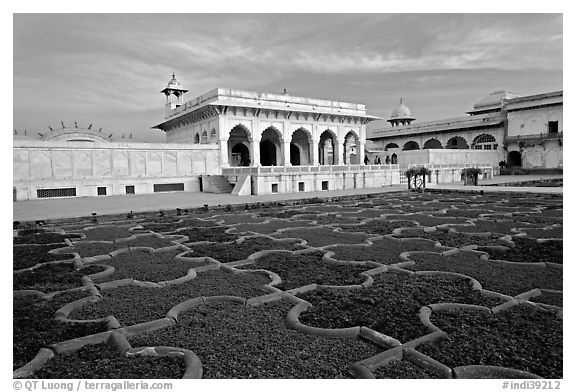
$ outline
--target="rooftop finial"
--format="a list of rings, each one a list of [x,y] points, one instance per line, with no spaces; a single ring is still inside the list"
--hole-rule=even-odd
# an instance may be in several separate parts
[[[403,98],[401,96],[400,100],[400,104],[404,103],[403,102]]]
[[[172,77],[173,75],[173,79],[175,79],[175,74],[174,71]]]

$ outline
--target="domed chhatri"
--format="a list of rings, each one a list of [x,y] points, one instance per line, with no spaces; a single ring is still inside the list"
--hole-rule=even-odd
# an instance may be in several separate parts
[[[188,90],[183,88],[180,82],[176,78],[174,72],[171,79],[168,83],[168,85],[160,92],[166,95],[166,109],[167,113],[172,110],[183,104],[183,96]],[[176,100],[173,102],[170,98],[172,95],[176,97]]]
[[[401,97],[400,102],[396,108],[394,108],[390,117],[387,121],[393,126],[408,125],[415,120],[411,113],[410,109],[403,103],[403,99]]]

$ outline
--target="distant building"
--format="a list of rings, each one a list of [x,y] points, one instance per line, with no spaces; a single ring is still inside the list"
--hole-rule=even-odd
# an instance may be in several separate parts
[[[412,164],[433,164],[437,165],[469,162],[489,164],[495,167],[504,160],[509,168],[521,168],[527,170],[561,169],[563,165],[562,155],[563,123],[563,92],[559,91],[527,96],[522,96],[501,90],[492,93],[477,102],[467,116],[426,122],[416,122],[409,109],[402,101],[393,111],[388,121],[391,126],[374,130],[368,138],[368,150],[371,155],[379,154],[390,157],[391,161],[399,163],[402,168]]]

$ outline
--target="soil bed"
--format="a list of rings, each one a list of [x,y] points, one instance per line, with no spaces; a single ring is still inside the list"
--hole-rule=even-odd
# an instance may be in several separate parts
[[[41,244],[62,243],[62,246],[64,246],[64,238],[77,238],[78,236],[70,234],[66,235],[58,234],[59,233],[48,232],[43,229],[23,229],[18,231],[18,236],[13,238],[13,244]]]
[[[196,308],[182,315],[177,325],[148,334],[132,337],[129,342],[134,346],[168,345],[186,348],[195,352],[203,363],[203,378],[299,378],[343,378],[350,377],[346,368],[355,362],[374,355],[381,350],[376,346],[358,339],[340,339],[306,335],[288,328],[285,319],[286,315],[293,304],[282,301],[254,307],[245,307],[233,304],[220,304]]]
[[[174,246],[174,244],[169,237],[165,239],[152,236],[142,236],[134,239],[134,240],[110,243],[103,243],[83,242],[83,241],[74,243],[74,248],[81,257],[89,257],[107,254],[115,250],[132,247],[148,247],[156,249],[160,248]]]
[[[179,230],[173,233],[174,234],[183,235],[189,237],[188,242],[211,241],[212,242],[227,242],[232,241],[238,239],[238,235],[234,234],[224,233],[230,227],[211,227],[209,228],[194,228]]]
[[[528,237],[536,239],[563,239],[563,227],[561,226],[559,227],[555,227],[547,229],[537,228],[532,228],[522,229],[522,232],[526,233]]]
[[[164,224],[160,223],[141,223],[145,230],[148,230],[156,232],[170,232],[180,228],[189,227],[214,227],[218,225],[215,222],[198,220],[199,219],[185,219],[181,222],[167,223]]]
[[[294,246],[298,240],[286,241],[277,241],[264,237],[255,237],[246,239],[240,244],[235,242],[229,243],[204,244],[192,245],[190,256],[195,257],[209,256],[223,263],[245,259],[252,254],[265,250],[297,250],[302,248]]]
[[[414,214],[407,217],[407,219],[418,222],[422,226],[429,227],[442,225],[449,224],[466,224],[466,219],[464,218],[450,217],[446,217],[427,215]]]
[[[392,222],[382,219],[378,219],[376,220],[372,220],[363,225],[347,226],[339,226],[343,232],[363,232],[369,234],[375,235],[379,235],[390,234],[394,229],[402,227],[412,227],[416,225],[414,222],[408,220],[402,221],[392,221]]]
[[[62,341],[105,331],[107,326],[102,323],[83,323],[79,324],[63,323],[54,319],[54,313],[60,308],[66,304],[86,296],[88,293],[76,293],[60,294],[48,301],[29,296],[23,297],[17,297],[13,299],[13,369],[19,368],[34,358],[40,348]]]
[[[336,244],[362,244],[368,236],[363,233],[353,233],[347,232],[345,233],[336,231],[331,227],[323,227],[321,228],[306,228],[295,230],[290,230],[273,235],[278,238],[301,238],[307,241],[307,246],[318,247]]]
[[[283,282],[275,287],[283,290],[287,290],[307,285],[314,283],[326,285],[347,285],[360,284],[366,279],[358,274],[371,268],[363,266],[344,265],[321,261],[323,253],[318,252],[296,255],[281,253],[274,253],[266,255],[257,259],[255,263],[244,266],[245,269],[264,269],[277,273],[281,278]]]
[[[119,353],[116,347],[109,344],[99,344],[97,345],[88,345],[74,353],[66,355],[59,355],[53,358],[49,362],[33,375],[33,378],[48,379],[54,378],[61,379],[176,379],[183,377],[185,370],[184,358],[178,357],[158,357],[144,356],[128,357]]]
[[[250,273],[234,274],[219,270],[200,272],[195,279],[182,284],[160,288],[146,288],[130,286],[101,291],[104,300],[96,303],[85,305],[70,315],[70,319],[95,319],[113,315],[124,325],[132,325],[164,317],[173,306],[190,299],[202,296],[233,295],[248,298],[260,296],[267,294],[263,289],[264,285],[270,283],[270,278],[262,273]]]
[[[465,246],[471,245],[488,246],[501,246],[506,245],[498,239],[503,236],[499,234],[492,234],[488,236],[476,235],[467,235],[458,233],[441,231],[427,232],[415,229],[413,230],[405,230],[401,232],[401,237],[413,238],[414,237],[429,239],[436,242],[440,242],[442,246],[453,247],[459,248]]]
[[[96,241],[112,241],[116,240],[120,238],[124,238],[129,237],[137,233],[137,232],[127,230],[131,227],[125,226],[114,226],[108,225],[103,227],[90,228],[89,230],[83,230],[75,234],[81,233],[86,235],[85,240]],[[136,225],[130,226],[132,227],[137,226]]]
[[[103,271],[102,267],[93,266],[79,270],[75,270],[73,263],[69,262],[54,264],[47,264],[33,270],[14,274],[13,279],[13,290],[37,290],[46,293],[66,290],[82,286],[81,279],[83,276]]]
[[[454,226],[454,229],[459,232],[474,233],[489,232],[494,233],[507,234],[511,235],[514,234],[511,230],[514,228],[530,227],[532,226],[515,220],[509,220],[501,221],[482,219],[474,222],[473,221],[474,225],[466,226]]]
[[[281,229],[289,228],[294,227],[309,227],[313,226],[310,221],[302,220],[273,220],[268,223],[260,224],[242,224],[235,226],[236,230],[236,233],[248,232],[252,232],[262,234],[271,234]]]
[[[250,213],[249,214],[241,212],[236,212],[238,213],[232,214],[216,215],[209,218],[218,221],[224,221],[226,225],[231,225],[245,223],[257,223],[264,222],[265,218],[254,215]]]
[[[16,270],[28,268],[40,263],[45,263],[50,261],[72,259],[74,255],[68,254],[51,254],[47,252],[50,250],[63,247],[65,244],[57,244],[55,245],[27,245],[13,246],[13,270]]]
[[[381,239],[373,241],[373,245],[366,247],[337,246],[329,248],[330,251],[335,252],[334,259],[356,261],[373,261],[384,264],[395,264],[402,261],[399,256],[402,253],[408,251],[423,251],[440,252],[441,249],[436,248],[432,242],[420,239],[416,239],[405,241],[400,241],[390,238],[384,237]]]
[[[516,246],[505,251],[501,251],[490,248],[485,248],[481,247],[477,250],[488,252],[491,259],[507,260],[507,261],[531,263],[545,262],[563,264],[563,241],[550,241],[539,243],[534,239],[522,237],[512,237]]]
[[[528,305],[518,305],[497,314],[489,316],[477,312],[458,310],[431,314],[431,322],[449,334],[448,338],[434,343],[420,346],[418,350],[450,367],[470,365],[486,365],[506,367],[526,371],[548,379],[562,378],[562,355],[563,351],[562,338],[562,321],[551,314]]]
[[[313,307],[302,313],[299,318],[303,324],[323,328],[341,328],[359,326],[364,326],[393,337],[404,343],[431,332],[419,321],[418,315],[420,308],[428,304],[443,302],[451,302],[490,306],[497,306],[501,301],[489,298],[473,289],[469,279],[437,275],[420,276],[390,272],[376,276],[374,285],[368,289],[348,291],[329,289],[320,289],[298,295],[303,299],[311,303]]]
[[[552,305],[560,307],[563,307],[563,293],[545,292],[541,292],[543,293],[539,296],[531,298],[530,301],[537,303]]]
[[[145,251],[136,250],[120,254],[104,262],[107,265],[113,266],[115,269],[114,273],[105,277],[98,279],[97,282],[116,280],[127,278],[133,278],[137,280],[155,282],[171,280],[185,276],[190,268],[201,266],[209,263],[176,258],[177,255],[184,252],[181,250],[165,251],[149,253]]]
[[[437,216],[442,217],[457,217],[474,218],[478,218],[482,214],[486,214],[492,212],[486,209],[472,209],[462,207],[464,208],[452,208],[447,210],[446,213],[437,213]]]
[[[337,217],[336,214],[321,215],[320,213],[316,214],[317,213],[309,213],[303,214],[297,216],[298,219],[314,221],[320,225],[326,224],[341,223],[354,223],[358,221],[355,217],[345,216],[341,217]]]
[[[302,214],[306,212],[305,210],[298,209],[296,210],[284,210],[280,212],[276,211],[268,211],[258,212],[258,215],[262,217],[268,217],[285,219],[290,218],[296,215]]]
[[[394,361],[385,366],[380,367],[373,371],[374,376],[378,379],[436,379],[440,378],[437,374],[422,368],[408,361]]]
[[[461,252],[454,255],[444,256],[437,254],[414,254],[409,257],[415,261],[417,265],[406,267],[406,269],[414,270],[450,271],[464,274],[474,278],[480,282],[485,289],[513,296],[520,294],[535,288],[545,289],[562,290],[562,270],[547,268],[526,268],[521,265],[504,264],[487,260],[481,260],[478,255],[468,252]]]

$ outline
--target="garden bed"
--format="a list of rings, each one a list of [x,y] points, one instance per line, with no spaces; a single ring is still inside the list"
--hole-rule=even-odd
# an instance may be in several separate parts
[[[466,224],[466,218],[449,217],[445,217],[434,215],[429,215],[413,214],[406,218],[406,219],[418,222],[421,226],[428,227],[443,225],[450,224]]]
[[[190,299],[203,296],[233,295],[248,298],[269,294],[262,288],[271,281],[267,274],[261,273],[248,273],[234,274],[220,270],[211,270],[197,274],[196,278],[178,285],[173,285],[162,288],[147,288],[131,286],[127,286],[101,291],[103,299],[99,302],[85,305],[68,316],[72,319],[95,319],[114,315],[122,325],[132,325],[165,317],[167,313],[173,306]]]
[[[314,226],[310,221],[306,220],[273,220],[269,222],[261,224],[240,224],[235,226],[235,233],[250,232],[258,233],[263,234],[272,234],[281,229],[296,227],[312,227]]]
[[[546,262],[550,263],[563,264],[563,240],[555,241],[537,242],[535,239],[523,237],[514,237],[511,239],[515,242],[515,247],[503,251],[490,248],[479,247],[478,250],[489,253],[491,259],[505,260],[514,262],[531,263]]]
[[[227,242],[232,241],[238,239],[238,235],[234,234],[226,233],[226,230],[230,229],[230,227],[211,227],[207,228],[193,228],[174,231],[173,234],[183,235],[189,237],[189,240],[186,242],[198,242],[202,241],[221,242]]]
[[[265,250],[297,250],[303,248],[295,246],[298,240],[282,241],[274,240],[267,237],[252,237],[246,239],[240,243],[235,242],[227,243],[218,243],[191,245],[190,247],[191,251],[190,256],[195,257],[209,256],[223,263],[246,259],[249,256],[257,252]]]
[[[547,379],[563,378],[562,343],[562,320],[557,318],[552,314],[527,305],[518,305],[494,315],[471,311],[457,310],[446,312],[434,312],[431,317],[432,323],[447,333],[449,338],[419,346],[418,350],[450,367],[470,365],[485,365],[506,367],[529,372]]]
[[[346,369],[355,362],[372,356],[381,351],[377,346],[354,338],[343,339],[306,335],[287,327],[285,317],[293,304],[282,301],[254,307],[246,307],[235,304],[221,304],[199,307],[180,315],[178,325],[130,338],[131,346],[166,345],[181,347],[194,351],[203,364],[203,378],[305,378],[346,378],[350,376]]]
[[[274,237],[281,238],[301,238],[307,241],[307,246],[319,247],[336,244],[362,244],[368,237],[365,233],[355,233],[334,231],[334,228],[330,227],[321,227],[319,228],[304,228],[296,230],[289,230],[274,234]]]
[[[129,231],[129,228],[137,226],[135,224],[132,226],[118,226],[108,225],[100,227],[96,226],[88,228],[90,229],[80,231],[73,234],[83,234],[86,236],[85,240],[94,241],[113,241],[117,240],[121,238],[126,238],[138,233],[133,231]]]
[[[373,245],[369,246],[347,246],[343,245],[329,248],[330,251],[335,252],[334,259],[342,260],[361,261],[372,261],[384,264],[394,264],[402,262],[399,256],[402,253],[408,251],[425,251],[440,252],[441,249],[436,248],[433,242],[421,239],[413,239],[406,241],[401,241],[386,237],[381,239],[373,240]]]
[[[177,220],[176,222],[168,223],[143,223],[141,224],[144,229],[156,232],[162,232],[160,233],[170,232],[181,228],[190,227],[214,227],[218,225],[212,221],[206,221],[193,218],[186,218],[188,219]]]
[[[264,217],[257,216],[256,214],[248,213],[238,212],[234,214],[230,214],[216,215],[209,217],[217,221],[224,221],[224,224],[228,225],[232,225],[244,223],[260,223],[266,220]]]
[[[87,296],[88,292],[74,292],[60,294],[48,301],[32,296],[17,297],[13,299],[13,368],[18,369],[33,359],[40,348],[44,348],[52,344],[71,339],[106,331],[106,323],[64,323],[54,319],[54,313],[65,304]]]
[[[374,285],[364,290],[352,290],[320,289],[298,295],[303,299],[311,303],[313,307],[302,313],[299,318],[303,324],[322,328],[344,328],[358,326],[368,327],[405,343],[431,332],[419,319],[418,314],[421,307],[432,303],[449,302],[489,306],[496,306],[502,302],[488,297],[473,289],[470,279],[438,275],[416,275],[388,272],[374,277]]]
[[[40,263],[44,263],[57,260],[73,259],[73,255],[69,254],[52,254],[48,253],[50,250],[63,247],[66,244],[54,244],[52,245],[23,245],[13,246],[13,270],[18,270],[28,268]]]
[[[301,209],[287,209],[289,210],[275,211],[264,211],[258,212],[258,215],[262,217],[267,217],[284,219],[288,219],[294,216],[295,215],[306,213],[306,211]]]
[[[402,360],[403,361],[394,361],[373,371],[373,373],[376,379],[436,379],[441,378],[438,374],[417,366],[411,362]]]
[[[562,270],[551,268],[534,268],[529,265],[508,264],[486,260],[481,260],[478,255],[471,252],[461,252],[447,256],[439,254],[411,254],[410,258],[416,262],[414,266],[405,267],[410,270],[424,270],[456,272],[472,277],[480,282],[485,289],[502,293],[508,295],[514,296],[536,288],[558,290],[562,290]]]
[[[43,229],[39,228],[31,228],[29,229],[22,229],[18,231],[18,236],[13,238],[13,244],[41,244],[62,243],[62,246],[64,246],[64,238],[77,238],[77,235],[69,234],[65,234],[67,235],[47,231]]]
[[[465,246],[473,245],[486,246],[501,246],[506,245],[498,239],[503,236],[499,234],[481,235],[469,235],[452,232],[440,231],[425,232],[424,230],[420,229],[402,230],[400,237],[407,238],[422,238],[431,240],[436,242],[440,242],[442,246],[459,248]]]
[[[181,379],[185,371],[185,364],[182,357],[166,356],[162,357],[144,356],[134,356],[128,357],[119,353],[117,348],[110,344],[104,343],[96,345],[88,345],[73,353],[65,355],[59,355],[53,358],[37,372],[33,374],[33,378],[46,379],[56,378],[61,379]]]
[[[271,253],[261,257],[257,258],[254,264],[249,264],[241,267],[247,269],[265,269],[273,272],[279,275],[283,282],[275,287],[283,290],[287,290],[315,283],[325,285],[348,285],[361,284],[366,279],[358,274],[371,268],[367,266],[348,265],[326,262],[322,260],[323,253],[319,252],[300,254],[290,254],[284,253]]]
[[[398,228],[405,227],[412,227],[416,225],[413,221],[406,220],[402,221],[389,221],[382,219],[378,219],[374,220],[371,220],[361,225],[356,225],[352,226],[343,224],[338,226],[343,232],[362,232],[373,235],[383,235],[392,233],[392,231]]]
[[[563,293],[553,292],[547,292],[543,291],[541,295],[534,297],[530,298],[530,301],[537,303],[546,304],[561,307],[563,307]]]
[[[66,290],[82,286],[81,279],[83,276],[103,271],[103,267],[95,266],[88,267],[80,270],[76,270],[72,262],[64,262],[55,264],[47,264],[43,265],[38,268],[28,271],[13,274],[13,290],[37,290],[46,293]]]
[[[187,275],[189,269],[191,268],[209,264],[209,262],[188,260],[175,257],[183,252],[181,249],[168,251],[150,252],[139,250],[134,250],[116,255],[109,260],[102,261],[105,264],[116,268],[113,274],[98,279],[97,282],[117,280],[127,278],[132,278],[136,280],[155,282],[166,281],[176,279]],[[182,256],[193,257],[190,253]]]
[[[516,220],[499,220],[479,219],[481,220],[474,221],[473,225],[465,226],[454,226],[454,229],[459,232],[474,233],[480,233],[487,232],[512,235],[512,234],[516,234],[511,229],[518,228],[532,227],[534,226],[524,223],[520,222]]]
[[[139,236],[132,240],[111,243],[97,242],[88,242],[80,241],[74,243],[74,249],[80,256],[84,258],[107,254],[115,250],[133,247],[147,247],[156,249],[166,247],[175,246],[171,238],[161,238],[151,235]]]
[[[525,228],[521,229],[521,233],[526,233],[527,237],[538,239],[563,239],[563,227],[561,226],[559,227],[555,227],[543,229],[544,228]]]

